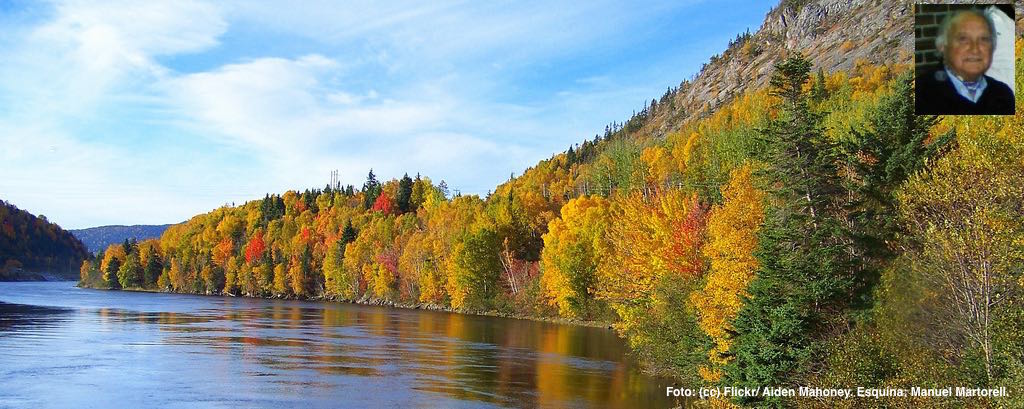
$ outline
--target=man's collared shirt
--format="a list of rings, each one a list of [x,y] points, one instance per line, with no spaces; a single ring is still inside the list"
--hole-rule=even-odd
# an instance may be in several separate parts
[[[976,104],[987,86],[987,82],[984,75],[980,76],[978,81],[975,82],[973,86],[969,87],[964,81],[950,71],[948,67],[944,67],[947,76],[952,83],[956,91],[959,95]]]

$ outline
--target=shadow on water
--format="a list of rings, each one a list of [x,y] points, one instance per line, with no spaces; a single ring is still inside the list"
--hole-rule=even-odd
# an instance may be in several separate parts
[[[67,315],[73,311],[72,309],[27,305],[15,304],[0,302],[0,335],[6,332],[13,332],[35,327],[49,327],[58,325],[63,321],[67,320]]]

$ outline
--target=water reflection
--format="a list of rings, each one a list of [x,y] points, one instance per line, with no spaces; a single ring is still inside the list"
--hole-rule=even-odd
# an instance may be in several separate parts
[[[67,319],[67,315],[73,311],[72,309],[13,304],[0,302],[0,336],[4,336],[5,333],[36,329],[41,329],[48,328],[59,325],[63,321]]]
[[[127,346],[155,345],[162,348],[141,350],[139,360],[161,363],[169,374],[158,372],[148,376],[191,376],[185,386],[238,404],[242,398],[231,390],[252,391],[244,396],[253,404],[302,402],[308,406],[388,406],[405,403],[433,407],[670,407],[676,404],[663,395],[667,382],[643,375],[628,358],[623,342],[608,330],[520,320],[362,306],[270,300],[192,297],[190,302],[201,299],[194,308],[151,308],[147,312],[115,307],[91,309],[96,332],[116,334],[106,342],[119,343],[118,354]],[[32,308],[15,308],[22,314],[68,316],[67,310],[32,312]],[[9,326],[13,319],[0,319],[0,335]],[[0,317],[12,316],[4,308],[0,303]],[[183,296],[166,297],[166,303],[174,303]]]

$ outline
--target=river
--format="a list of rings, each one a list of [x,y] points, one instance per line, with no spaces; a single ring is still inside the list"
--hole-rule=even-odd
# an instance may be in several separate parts
[[[627,346],[611,330],[522,320],[348,304],[78,289],[73,282],[0,283],[0,407],[227,407],[415,407],[419,408],[550,407],[667,408],[678,404],[664,395],[672,381],[643,375],[629,354]]]

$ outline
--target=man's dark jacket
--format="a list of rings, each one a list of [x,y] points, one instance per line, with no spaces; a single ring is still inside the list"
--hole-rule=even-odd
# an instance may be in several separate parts
[[[949,115],[977,115],[981,114],[998,115],[1011,115],[1015,114],[1014,95],[1011,89],[1005,84],[989,76],[985,76],[987,85],[977,103],[972,102],[957,93],[953,83],[946,71],[940,68],[922,75],[918,75],[915,81],[916,93],[915,114]]]

